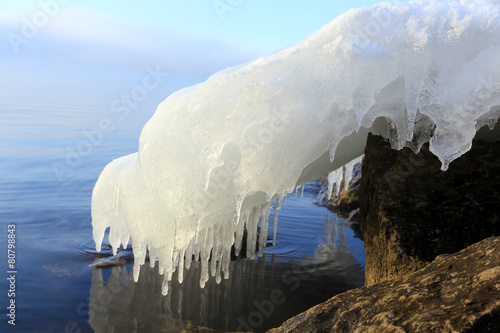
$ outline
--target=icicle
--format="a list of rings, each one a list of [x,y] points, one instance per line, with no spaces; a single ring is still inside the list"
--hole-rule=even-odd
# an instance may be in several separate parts
[[[210,253],[212,249],[213,245],[213,228],[205,229],[203,230],[206,232],[200,231],[200,236],[199,238],[203,245],[202,244],[200,252],[201,260],[201,267],[200,286],[202,289],[209,278],[209,271],[208,262],[210,258]]]
[[[345,180],[344,189],[347,190],[352,179],[353,174],[355,165],[361,163],[364,155],[362,155],[352,160],[345,165],[346,171]]]
[[[352,161],[345,165],[346,171],[345,170],[344,185],[344,190],[347,190],[349,187],[350,182],[352,179],[353,170],[354,164],[352,164]]]
[[[229,278],[230,268],[231,254],[231,250],[229,249],[225,249],[225,254],[223,258],[222,265],[222,270],[224,274],[224,279],[228,279]]]
[[[340,192],[340,189],[341,183],[343,179],[343,167],[340,167],[340,168],[336,170],[335,179],[335,185],[336,183],[335,190],[336,196],[338,196]]]
[[[133,246],[133,250],[135,261],[134,259],[133,273],[134,281],[137,282],[139,277],[140,270],[140,266],[145,262],[146,253],[147,249],[147,245],[142,242],[138,242]]]
[[[194,259],[195,261],[199,261],[200,260],[201,246],[202,241],[198,240],[195,244],[194,247],[194,251],[193,256],[194,254]]]
[[[220,284],[221,280],[221,262],[219,261],[217,261],[217,266],[216,271],[215,280],[217,284]]]
[[[333,171],[328,174],[328,190],[326,194],[326,199],[330,201],[333,191],[333,184],[335,184],[335,194],[337,197],[340,191],[340,185],[342,181],[343,177],[343,167],[341,167]]]
[[[152,269],[155,265],[157,258],[157,253],[156,248],[150,248],[149,251],[149,264]]]
[[[301,198],[303,198],[305,185],[304,183],[301,187]]]
[[[181,283],[183,282],[183,277],[184,265],[185,255],[184,251],[180,254],[179,265],[177,266],[178,268],[178,282]]]
[[[220,240],[219,242],[220,232],[220,224],[213,229],[213,241],[210,266],[211,277],[215,277],[216,273],[216,269],[217,261],[219,258],[219,246]]]
[[[336,176],[336,172],[339,170],[334,170],[328,174],[328,189],[326,197],[327,200],[330,200],[331,198],[333,187],[333,183],[335,182]]]
[[[219,284],[221,280],[222,272],[222,267],[223,253],[222,248],[219,252],[219,256],[217,258],[216,273],[215,278],[216,276],[216,283]]]
[[[277,236],[278,218],[278,214],[281,208],[281,205],[286,195],[285,194],[278,198],[278,199],[275,206],[273,208],[274,212],[273,231],[273,246],[276,246],[277,240]]]
[[[262,207],[260,221],[260,228],[259,243],[259,247],[258,256],[261,257],[263,256],[263,250],[266,245],[267,241],[268,230],[269,220],[270,211],[271,207],[271,203],[267,204],[266,204]]]
[[[247,228],[247,251],[246,255],[251,259],[255,259],[256,244],[257,236],[257,231],[258,223],[260,216],[262,212],[261,207],[254,207],[250,215]]]
[[[140,264],[138,262],[134,262],[133,269],[133,276],[134,282],[137,282],[139,277],[140,269]]]
[[[277,236],[278,218],[278,211],[275,211],[274,219],[273,224],[273,243],[272,241],[273,246],[276,246],[277,242]]]
[[[180,257],[180,252],[177,250],[175,250],[172,255],[172,262],[174,267],[176,267],[178,265]]]
[[[131,238],[129,233],[127,232],[125,232],[123,236],[122,234],[121,245],[124,248],[122,249],[126,249],[130,240],[130,238]]]

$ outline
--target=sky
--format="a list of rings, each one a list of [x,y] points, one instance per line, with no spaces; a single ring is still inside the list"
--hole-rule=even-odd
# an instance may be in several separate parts
[[[0,83],[4,95],[16,89],[43,91],[48,94],[55,89],[107,89],[117,81],[124,85],[129,84],[143,76],[147,68],[158,68],[173,75],[179,87],[204,80],[214,73],[225,68],[243,63],[300,41],[349,9],[373,5],[376,1],[363,0],[341,1],[322,0],[307,2],[303,1],[233,0],[164,1],[154,0],[145,2],[110,0],[105,1],[91,0],[0,0],[0,33],[3,37],[0,43],[0,67],[6,80]]]

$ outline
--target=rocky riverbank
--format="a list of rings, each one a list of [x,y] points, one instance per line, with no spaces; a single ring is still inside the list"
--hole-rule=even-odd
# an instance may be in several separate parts
[[[376,284],[352,290],[336,296],[287,321],[279,328],[269,331],[274,333],[289,332],[443,332],[500,332],[500,237],[485,239],[453,255],[441,255],[423,269],[408,275]]]

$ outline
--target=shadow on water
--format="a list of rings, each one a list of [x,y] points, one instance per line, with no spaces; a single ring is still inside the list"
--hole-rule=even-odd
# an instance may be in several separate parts
[[[275,254],[266,254],[257,260],[241,259],[230,262],[230,278],[217,285],[212,277],[202,290],[199,285],[201,267],[200,262],[193,262],[189,270],[184,270],[184,280],[181,285],[177,280],[177,272],[173,276],[167,297],[160,294],[163,276],[159,275],[157,267],[151,269],[147,263],[141,270],[138,282],[133,282],[131,265],[127,263],[129,253],[122,253],[122,258],[106,259],[108,263],[119,262],[117,266],[109,268],[94,268],[90,292],[89,323],[96,332],[160,332],[209,331],[208,328],[220,331],[251,331],[260,332],[278,326],[287,319],[341,292],[364,285],[364,271],[349,248],[345,224],[339,224],[337,218],[330,222],[328,216],[324,226],[324,241],[316,246],[313,256],[298,258],[288,258]]]

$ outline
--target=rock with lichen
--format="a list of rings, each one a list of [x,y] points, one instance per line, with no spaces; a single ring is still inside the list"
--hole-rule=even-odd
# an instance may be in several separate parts
[[[500,332],[500,237],[491,237],[468,247],[460,252],[450,255],[441,255],[424,268],[411,274],[376,284],[348,291],[332,298],[290,319],[277,328],[270,331],[274,333],[289,332],[398,332],[458,332],[462,333],[483,332]]]

